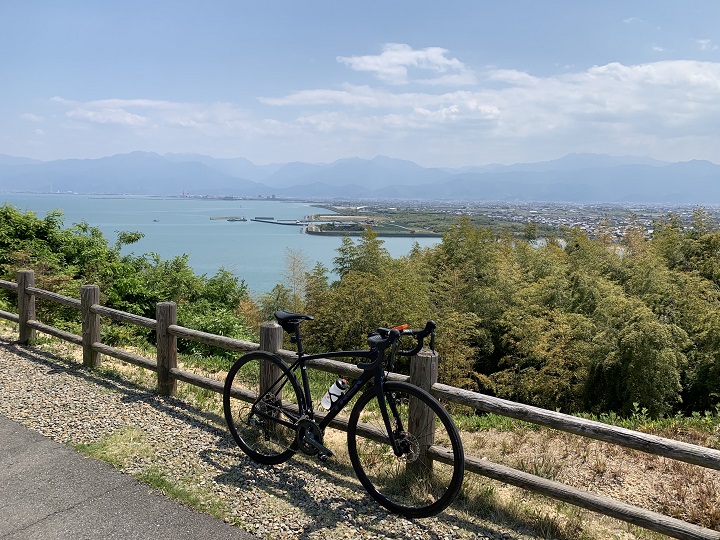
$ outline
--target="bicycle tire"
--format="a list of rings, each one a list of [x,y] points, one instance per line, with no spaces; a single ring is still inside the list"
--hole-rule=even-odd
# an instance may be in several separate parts
[[[464,451],[458,431],[449,414],[435,398],[417,386],[401,382],[385,382],[383,388],[393,431],[400,434],[404,448],[403,455],[398,458],[393,452],[378,405],[373,408],[378,393],[371,388],[362,395],[351,411],[348,428],[348,449],[352,464],[358,478],[371,497],[390,511],[412,518],[419,518],[432,516],[444,510],[455,500],[462,485],[464,473]],[[445,447],[452,452],[452,463],[448,464],[432,459],[426,452],[430,436],[434,437],[434,445]],[[428,408],[429,413],[425,416],[414,414],[411,421],[409,408],[420,402]],[[403,425],[399,427],[390,410],[391,399],[395,404]]]
[[[297,450],[297,422],[299,418],[299,405],[303,395],[294,374],[280,357],[263,351],[255,351],[244,355],[233,364],[225,380],[223,396],[223,405],[226,422],[233,437],[239,446],[251,459],[264,464],[278,464],[288,460]],[[261,392],[260,372],[270,373],[269,380],[274,381],[267,392]]]

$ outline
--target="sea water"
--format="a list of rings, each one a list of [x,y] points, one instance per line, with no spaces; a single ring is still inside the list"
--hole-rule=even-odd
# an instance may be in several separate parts
[[[164,260],[187,253],[190,266],[199,274],[214,275],[222,266],[244,281],[253,293],[268,292],[276,283],[282,283],[288,249],[300,252],[311,269],[318,261],[331,271],[342,238],[302,234],[302,227],[251,221],[257,217],[270,217],[276,220],[301,220],[310,214],[330,214],[328,210],[305,203],[264,200],[226,200],[214,199],[94,196],[63,194],[0,194],[0,201],[13,205],[22,211],[33,211],[41,218],[49,211],[58,210],[62,213],[65,228],[82,221],[100,229],[112,245],[120,232],[136,231],[145,234],[140,241],[123,249],[124,254],[156,253]],[[385,248],[395,257],[407,254],[416,241],[423,248],[437,243],[438,238],[412,238],[392,237],[383,239]],[[210,217],[245,217],[247,221],[210,220]]]

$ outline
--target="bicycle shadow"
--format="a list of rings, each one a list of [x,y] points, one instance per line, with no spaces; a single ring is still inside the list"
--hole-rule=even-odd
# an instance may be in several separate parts
[[[457,527],[475,538],[512,540],[521,536],[514,536],[490,526],[485,526],[465,519],[453,512],[452,508],[430,519],[411,519],[388,512],[369,496],[356,478],[352,468],[341,463],[331,461],[323,464],[313,462],[313,458],[292,458],[289,463],[276,466],[260,465],[247,458],[235,445],[235,450],[206,449],[200,452],[200,457],[220,473],[214,478],[216,482],[239,488],[250,486],[259,489],[291,505],[303,508],[310,521],[296,532],[298,540],[310,540],[312,535],[322,528],[333,529],[343,526],[359,529],[376,537],[384,537],[388,532],[388,528],[396,529],[401,528],[403,522],[413,525],[417,530],[418,537],[433,539],[445,538],[444,534],[435,532],[437,520],[451,527]],[[309,475],[318,477],[328,485],[337,487],[337,493],[316,493],[306,479]],[[257,482],[258,470],[271,471],[275,482]],[[344,495],[349,490],[355,492],[359,497],[350,499]],[[230,438],[230,444],[234,446],[234,441]]]

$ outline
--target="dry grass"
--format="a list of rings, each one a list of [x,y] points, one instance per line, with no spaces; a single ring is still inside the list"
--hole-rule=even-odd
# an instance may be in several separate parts
[[[605,496],[709,528],[720,529],[720,472],[565,433],[547,429],[521,431],[498,431],[492,430],[463,435],[466,455],[474,455],[572,486],[593,493]],[[531,504],[539,510],[555,505],[550,502],[542,502],[543,497],[529,495],[521,490],[508,487],[507,496],[534,499]],[[582,519],[587,530],[594,530],[600,527],[597,516],[587,511]],[[693,433],[686,437],[718,445],[720,432],[709,440],[707,434]],[[558,522],[564,521],[565,511],[555,511]]]

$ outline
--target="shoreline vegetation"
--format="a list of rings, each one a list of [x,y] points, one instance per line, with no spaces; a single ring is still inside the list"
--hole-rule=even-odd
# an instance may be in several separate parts
[[[401,220],[391,219],[380,212],[375,211],[369,212],[364,215],[357,215],[335,214],[323,215],[315,214],[306,216],[304,220],[277,220],[272,217],[256,217],[249,220],[261,223],[289,226],[298,226],[303,228],[302,233],[321,236],[362,236],[368,228],[372,228],[377,237],[412,237],[441,238],[443,233],[425,228],[410,225]],[[214,217],[210,219],[228,219],[224,217]]]
[[[419,328],[430,318],[438,322],[437,350],[444,360],[439,378],[444,383],[560,412],[628,415],[638,407],[653,418],[720,411],[720,361],[716,355],[720,340],[720,265],[715,254],[720,243],[720,226],[710,214],[698,208],[689,223],[672,214],[655,221],[651,237],[642,227],[629,224],[626,235],[617,243],[607,230],[591,235],[578,227],[566,228],[538,244],[531,237],[539,228],[515,235],[501,220],[496,228],[477,225],[470,216],[408,207],[331,206],[328,213],[315,216],[333,218],[333,224],[356,225],[361,216],[365,222],[361,238],[343,236],[331,269],[307,259],[302,252],[287,250],[283,279],[265,293],[251,295],[242,277],[223,269],[213,276],[195,274],[184,255],[165,261],[155,253],[123,255],[123,247],[141,240],[143,233],[119,232],[114,242],[86,222],[64,229],[61,212],[52,212],[42,219],[6,204],[0,208],[0,268],[3,279],[13,280],[18,269],[34,269],[39,287],[72,297],[84,283],[99,284],[106,306],[152,318],[157,302],[177,302],[179,325],[252,341],[260,322],[271,320],[273,311],[281,309],[312,314],[316,319],[307,329],[306,348],[316,351],[363,348],[368,330],[403,322]],[[440,242],[396,258],[390,255],[376,231],[386,222],[443,233]],[[105,328],[108,344],[152,341],[152,334],[108,324]],[[43,322],[71,332],[78,326],[62,308],[40,305],[38,315]],[[229,360],[210,346],[183,344],[190,352],[221,362]],[[14,305],[10,294],[0,294],[0,309]]]
[[[335,236],[339,237],[346,236],[362,237],[364,230],[356,230],[350,231],[342,229],[336,230],[318,230],[308,226],[303,233],[308,234],[322,236]],[[442,234],[427,232],[401,232],[393,233],[380,231],[376,233],[378,237],[405,237],[428,238],[442,238]]]

